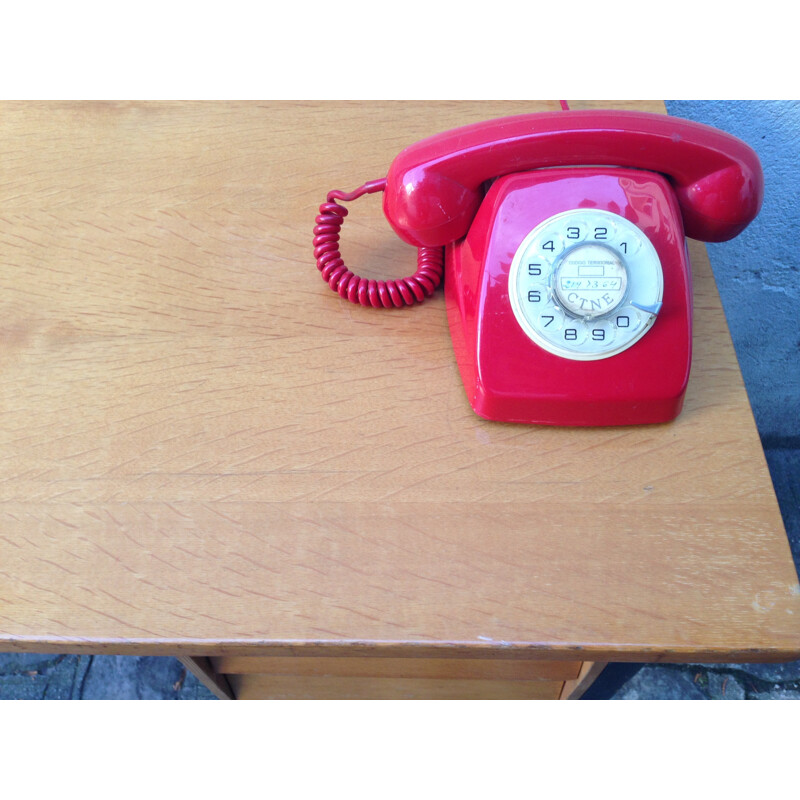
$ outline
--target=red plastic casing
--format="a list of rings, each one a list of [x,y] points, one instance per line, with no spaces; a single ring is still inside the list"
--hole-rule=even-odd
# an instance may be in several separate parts
[[[640,168],[668,176],[680,207],[687,236],[704,241],[724,241],[738,235],[758,213],[763,199],[763,174],[758,157],[749,146],[737,138],[706,125],[650,113],[626,111],[594,110],[586,111],[548,112],[489,120],[432,136],[404,149],[394,160],[388,172],[383,206],[386,218],[402,240],[417,246],[441,246],[465,236],[483,198],[483,182],[498,176],[539,168],[597,165]]]
[[[479,416],[499,421],[561,425],[600,426],[666,422],[676,417],[681,410],[690,371],[692,338],[692,306],[690,273],[680,210],[670,184],[660,175],[644,171],[623,169],[571,168],[533,171],[499,178],[490,188],[465,238],[446,248],[445,297],[454,350],[470,404]],[[664,283],[663,306],[651,329],[635,344],[617,355],[594,361],[575,361],[549,353],[528,338],[514,316],[509,299],[508,280],[511,263],[519,245],[536,225],[557,213],[574,209],[600,209],[619,214],[639,227],[654,245],[662,266]]]

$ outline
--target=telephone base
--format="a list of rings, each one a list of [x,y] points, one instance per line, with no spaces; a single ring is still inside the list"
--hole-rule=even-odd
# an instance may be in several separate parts
[[[484,393],[470,397],[470,405],[477,415],[489,421],[571,427],[604,427],[651,424],[662,424],[674,420],[682,410],[685,393],[676,398],[669,398],[630,404],[615,400],[604,403],[585,403],[561,399],[527,401],[521,404],[499,400]]]
[[[470,404],[478,415],[493,421],[568,426],[612,426],[669,422],[681,412],[691,365],[692,310],[689,265],[679,208],[672,188],[660,175],[639,170],[610,168],[571,168],[542,170],[503,176],[491,186],[467,236],[445,249],[445,299],[455,355]],[[515,315],[508,286],[514,258],[529,235],[545,221],[580,208],[590,218],[593,211],[622,216],[621,228],[632,223],[654,248],[663,274],[663,302],[649,306],[640,321],[648,330],[614,355],[580,354],[564,357],[537,344]],[[566,320],[565,336],[578,328],[585,337],[585,322],[562,308],[554,310]],[[551,284],[529,292],[531,303],[547,293],[550,304],[558,302]],[[627,267],[633,281],[637,280],[632,261]],[[614,320],[604,320],[613,335]],[[587,327],[602,330],[599,321]],[[617,323],[631,321],[618,314]]]

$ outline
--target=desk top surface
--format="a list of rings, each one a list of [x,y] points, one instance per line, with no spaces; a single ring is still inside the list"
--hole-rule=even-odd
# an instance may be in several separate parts
[[[704,247],[690,242],[695,279],[695,358],[684,411],[673,424],[617,429],[554,429],[487,423],[471,413],[455,366],[441,295],[414,309],[383,312],[353,306],[330,293],[314,268],[310,243],[314,216],[327,191],[382,177],[395,153],[425,135],[494,116],[558,108],[556,103],[451,103],[5,104],[0,119],[0,249],[3,255],[0,415],[0,649],[205,654],[283,651],[479,652],[552,657],[756,660],[800,655],[800,587]],[[374,196],[353,206],[343,235],[342,256],[372,278],[413,272],[414,250],[395,239]],[[653,103],[626,107],[664,110]]]

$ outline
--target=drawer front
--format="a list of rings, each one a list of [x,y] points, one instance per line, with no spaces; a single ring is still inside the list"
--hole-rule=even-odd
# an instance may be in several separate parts
[[[408,658],[367,657],[264,657],[248,656],[244,657],[220,657],[211,659],[215,672],[230,675],[252,675],[379,678],[433,680],[483,680],[528,681],[545,680],[563,681],[576,679],[581,667],[581,662],[552,661],[539,661],[524,659]]]
[[[376,700],[451,699],[458,700],[485,699],[489,700],[558,699],[564,686],[564,682],[541,680],[510,680],[392,678],[251,674],[230,674],[228,680],[237,699],[367,699]]]

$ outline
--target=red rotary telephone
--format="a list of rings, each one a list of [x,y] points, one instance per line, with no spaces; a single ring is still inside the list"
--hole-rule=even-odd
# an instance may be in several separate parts
[[[758,157],[744,142],[711,127],[655,114],[617,111],[565,111],[516,116],[474,124],[427,138],[399,153],[384,180],[370,182],[351,193],[331,192],[320,210],[314,233],[315,258],[325,280],[345,299],[380,308],[395,308],[420,302],[437,288],[444,270],[447,313],[455,354],[470,404],[478,415],[497,421],[565,425],[623,425],[671,421],[680,413],[690,372],[692,336],[692,294],[685,236],[703,241],[722,242],[739,234],[757,215],[763,198],[763,175]],[[368,281],[353,274],[343,263],[338,248],[339,231],[347,210],[337,202],[384,190],[384,214],[401,239],[420,248],[418,272],[400,281]]]

